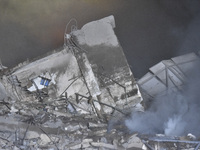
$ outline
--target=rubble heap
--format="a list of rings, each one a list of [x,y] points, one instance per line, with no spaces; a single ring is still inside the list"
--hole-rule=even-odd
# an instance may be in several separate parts
[[[0,90],[1,94],[0,99],[1,114],[0,119],[0,145],[1,149],[116,149],[141,148],[145,145],[134,135],[126,134],[124,125],[118,123],[118,119],[124,119],[127,113],[133,109],[142,109],[140,103],[142,99],[139,89],[131,72],[121,47],[114,32],[115,23],[113,15],[100,20],[88,23],[81,30],[77,30],[76,24],[71,26],[71,30],[68,32],[70,22],[66,28],[64,49],[58,50],[31,62],[25,62],[11,69],[1,71]]]
[[[142,98],[138,86],[128,65],[122,49],[114,32],[115,24],[114,17],[110,16],[99,20],[88,23],[79,30],[77,30],[76,20],[72,19],[67,25],[64,37],[65,44],[63,49],[58,50],[37,59],[31,62],[25,62],[11,69],[4,67],[0,67],[0,149],[15,150],[21,149],[28,150],[46,150],[68,150],[79,149],[94,150],[113,149],[119,150],[132,149],[137,150],[156,149],[189,149],[193,148],[198,149],[200,145],[196,138],[192,134],[185,137],[168,137],[161,135],[154,136],[148,135],[138,135],[135,133],[129,133],[128,129],[124,126],[124,121],[131,111],[143,111],[142,103]],[[70,26],[72,22],[76,23]]]
[[[4,101],[1,105],[0,130],[0,145],[1,149],[60,149],[97,149],[101,148],[110,149],[124,149],[131,148],[135,147],[142,148],[143,144],[140,139],[135,136],[137,135],[127,135],[122,131],[118,131],[113,128],[108,133],[108,123],[96,117],[96,115],[92,114],[84,115],[86,114],[78,114],[74,112],[70,112],[70,110],[66,109],[67,102],[60,102],[56,104],[50,101],[43,103],[35,101],[29,102],[31,101],[16,102],[12,104],[10,102]],[[135,143],[134,145],[132,142],[133,140]]]

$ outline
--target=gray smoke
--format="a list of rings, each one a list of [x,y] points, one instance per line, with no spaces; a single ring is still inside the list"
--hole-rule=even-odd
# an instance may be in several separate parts
[[[153,101],[151,105],[148,110],[143,113],[139,112],[133,112],[131,118],[125,121],[126,126],[130,129],[131,132],[136,132],[148,134],[157,134],[174,135],[178,136],[185,135],[191,133],[197,136],[200,136],[200,116],[199,118],[200,110],[200,67],[199,69],[200,63],[198,62],[189,72],[187,83],[183,87],[182,91],[176,92],[168,90],[166,96],[157,96]],[[181,4],[177,1],[163,1],[159,3],[165,9],[169,16],[175,15],[175,10],[178,17],[182,16],[182,25],[174,26],[169,33],[172,33],[174,36],[173,40],[177,37],[179,45],[173,50],[175,55],[181,55],[190,52],[196,52],[200,51],[200,47],[199,43],[200,39],[200,12],[199,5],[200,1],[190,1],[184,0]],[[172,4],[178,3],[173,7],[175,8],[172,12]]]
[[[183,86],[182,90],[178,92],[174,92],[170,89],[165,96],[157,96],[153,101],[151,105],[148,110],[143,113],[139,112],[133,112],[131,118],[125,121],[126,126],[130,129],[131,132],[137,132],[147,134],[163,134],[173,136],[178,136],[187,135],[189,132],[196,136],[200,136],[200,116],[199,118],[200,110],[200,78],[199,80],[200,74],[199,62],[188,72],[188,78],[187,83]]]

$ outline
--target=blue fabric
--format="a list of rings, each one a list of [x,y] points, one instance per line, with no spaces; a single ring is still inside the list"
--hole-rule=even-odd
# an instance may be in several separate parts
[[[40,84],[43,85],[44,85],[45,79],[42,78]]]
[[[45,85],[46,86],[50,85],[49,84],[49,80],[46,80]]]

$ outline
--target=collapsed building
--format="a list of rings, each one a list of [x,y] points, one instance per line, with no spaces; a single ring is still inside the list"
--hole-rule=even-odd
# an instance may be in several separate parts
[[[26,89],[31,92],[36,92],[40,100],[45,100],[45,97],[52,99],[64,96],[68,99],[70,99],[78,104],[76,110],[85,113],[90,113],[95,112],[98,116],[101,113],[112,114],[115,107],[120,109],[129,108],[134,106],[142,101],[140,93],[134,78],[122,50],[114,33],[113,29],[115,25],[113,16],[110,16],[101,20],[87,24],[80,30],[72,30],[69,34],[65,33],[65,47],[64,49],[32,62],[23,64],[22,66],[16,67],[9,77],[11,81],[15,83],[22,88]],[[88,104],[89,99],[95,99]],[[104,103],[112,106],[103,105]],[[19,98],[21,95],[15,95]]]
[[[139,149],[144,150],[148,149],[152,150],[167,149],[189,149],[193,148],[198,149],[200,145],[196,138],[191,134],[185,137],[168,137],[164,135],[140,135],[136,133],[129,133],[124,124],[124,119],[133,111],[143,111],[147,100],[152,99],[157,95],[165,93],[169,88],[176,90],[180,90],[186,79],[186,75],[193,63],[199,59],[197,55],[193,53],[173,58],[159,63],[151,68],[149,73],[136,82],[127,62],[121,46],[114,32],[115,22],[113,15],[100,20],[91,22],[85,25],[79,30],[75,19],[73,19],[67,24],[64,36],[64,48],[51,52],[30,62],[28,61],[22,63],[13,68],[9,69],[5,67],[1,64],[0,97],[0,145],[1,149],[64,149],[85,149],[89,150],[100,149]]]
[[[10,149],[97,149],[102,148],[113,149],[124,148],[118,141],[121,140],[125,148],[130,148],[135,146],[131,143],[124,139],[123,135],[119,136],[114,130],[110,130],[113,134],[107,134],[107,125],[109,119],[114,116],[119,118],[134,108],[142,110],[140,103],[142,99],[140,92],[126,59],[122,49],[114,32],[115,24],[114,17],[110,16],[100,20],[91,22],[85,25],[78,31],[76,21],[72,20],[67,24],[66,31],[64,35],[64,48],[52,52],[42,57],[36,59],[30,62],[26,61],[11,69],[4,69],[1,78],[0,86],[1,92],[1,119],[0,123],[1,129],[0,135],[1,141],[1,148]],[[144,146],[141,142],[139,146]]]

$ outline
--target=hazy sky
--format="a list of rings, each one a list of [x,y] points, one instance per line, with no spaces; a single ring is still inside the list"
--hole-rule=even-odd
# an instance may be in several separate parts
[[[9,66],[13,66],[27,59],[27,58],[31,59],[54,49],[61,47],[63,44],[63,36],[66,25],[71,18],[76,18],[78,22],[78,27],[80,28],[85,24],[91,21],[99,19],[110,15],[114,15],[116,23],[116,27],[115,31],[127,57],[135,77],[138,78],[145,74],[148,70],[148,68],[162,60],[166,59],[192,51],[196,52],[200,50],[200,0],[55,0],[0,0],[0,57],[4,65]]]

